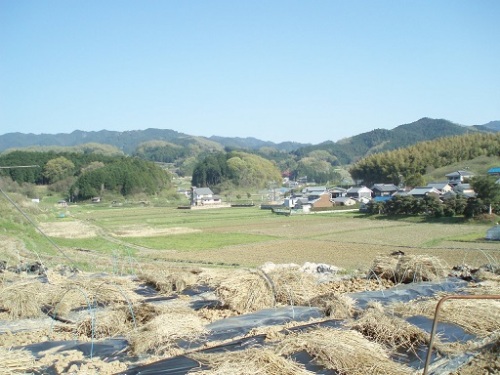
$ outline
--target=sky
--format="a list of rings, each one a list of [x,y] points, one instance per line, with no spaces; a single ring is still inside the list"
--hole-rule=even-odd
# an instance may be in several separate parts
[[[500,0],[319,0],[308,1],[254,0],[84,0],[0,0],[0,134],[16,132],[42,134],[70,133],[74,131],[169,129],[195,136],[251,137],[274,142],[292,141],[317,144],[328,140],[335,141],[379,128],[390,129],[425,117],[443,118],[462,125],[482,124],[500,119]]]

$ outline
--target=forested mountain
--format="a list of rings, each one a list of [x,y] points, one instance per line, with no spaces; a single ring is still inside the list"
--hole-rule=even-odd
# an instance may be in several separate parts
[[[175,145],[187,147],[199,144],[204,144],[215,149],[222,149],[225,147],[254,150],[264,147],[272,147],[282,151],[289,151],[297,149],[305,145],[307,145],[293,142],[285,142],[278,144],[272,142],[259,140],[255,138],[235,138],[214,136],[209,138],[193,136],[168,129],[154,129],[150,128],[145,130],[123,131],[124,132],[102,130],[89,132],[77,130],[69,134],[60,133],[58,134],[35,134],[11,133],[0,135],[0,152],[10,149],[16,149],[37,146],[73,146],[90,143],[97,143],[111,145],[117,148],[127,154],[133,154],[142,143],[153,141],[163,141]]]
[[[486,124],[480,126],[496,131],[500,131],[500,121],[492,121]]]
[[[214,141],[222,145],[227,148],[235,149],[252,150],[258,150],[262,148],[273,148],[277,150],[282,151],[290,152],[309,145],[295,142],[282,142],[277,144],[269,141],[264,141],[251,137],[242,138],[240,137],[231,137],[211,136],[209,139]]]
[[[186,143],[186,138],[194,138],[189,135],[166,129],[145,129],[147,130],[125,131],[121,132],[102,130],[97,132],[93,131],[89,132],[77,130],[69,134],[42,134],[38,135],[34,134],[10,133],[0,136],[0,152],[12,148],[22,148],[32,146],[73,146],[86,143],[95,143],[108,144],[118,148],[127,154],[132,154],[140,143],[152,140],[174,141],[178,141],[182,140]]]
[[[307,154],[314,150],[325,150],[331,154],[336,156],[340,164],[349,164],[363,157],[376,153],[406,147],[419,142],[457,135],[461,135],[476,132],[492,132],[495,130],[485,127],[481,128],[475,127],[462,126],[443,119],[437,119],[423,118],[415,122],[398,126],[392,130],[381,129],[377,129],[335,142],[325,142],[321,144],[302,148],[295,152],[299,156]]]
[[[281,164],[282,170],[293,169],[289,159],[293,159],[297,162],[308,158],[312,155],[321,155],[320,159],[334,166],[351,164],[371,154],[402,148],[421,142],[438,138],[473,133],[495,132],[500,130],[500,121],[492,121],[485,125],[469,126],[462,126],[443,119],[423,118],[413,123],[401,125],[391,130],[377,129],[335,142],[329,141],[314,145],[291,142],[283,142],[278,144],[249,137],[245,138],[214,136],[209,138],[193,136],[167,129],[151,129],[121,132],[104,130],[96,132],[75,131],[69,134],[31,134],[11,133],[0,136],[0,152],[10,149],[21,149],[30,147],[53,146],[63,147],[87,144],[94,144],[107,145],[124,154],[136,156],[152,161],[175,164],[183,174],[191,173],[196,160],[212,152],[238,150],[253,152]],[[90,148],[87,152],[93,152]]]

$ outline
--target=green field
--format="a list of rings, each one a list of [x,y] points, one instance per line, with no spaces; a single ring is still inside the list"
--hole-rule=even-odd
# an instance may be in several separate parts
[[[4,214],[0,220],[0,235],[4,256],[12,260],[21,255],[31,258],[40,257],[51,264],[70,263],[82,268],[108,270],[112,267],[129,267],[133,264],[158,263],[192,264],[237,267],[256,267],[269,261],[277,263],[297,263],[312,262],[333,264],[350,270],[369,267],[375,256],[399,250],[409,254],[425,254],[438,256],[451,266],[465,262],[476,266],[500,259],[500,244],[483,240],[489,225],[469,223],[445,223],[408,220],[382,220],[354,213],[323,213],[303,215],[282,216],[256,207],[195,210],[160,207],[112,207],[104,205],[70,205],[63,210],[54,204],[35,209],[26,206],[25,211],[41,231],[36,230],[19,212],[2,206]]]

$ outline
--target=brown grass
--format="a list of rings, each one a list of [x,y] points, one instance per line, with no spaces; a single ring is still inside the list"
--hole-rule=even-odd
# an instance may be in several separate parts
[[[410,374],[414,372],[407,367],[390,360],[388,353],[382,346],[377,343],[369,341],[358,332],[351,330],[344,330],[328,328],[318,328],[304,333],[296,334],[290,334],[278,343],[277,350],[280,355],[290,355],[301,351],[305,351],[311,356],[321,365],[328,369],[336,371],[342,374],[357,375],[376,374],[393,375]]]
[[[208,370],[201,370],[197,369],[189,372],[189,374],[206,375],[232,375],[236,374],[241,375],[298,375],[315,374],[306,370],[302,365],[281,356],[269,349],[261,348],[251,348],[243,351],[222,353],[218,354],[204,354],[198,353],[189,357],[211,368]]]

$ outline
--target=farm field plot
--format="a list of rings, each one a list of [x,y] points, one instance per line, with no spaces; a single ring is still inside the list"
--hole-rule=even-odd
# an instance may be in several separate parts
[[[439,257],[451,265],[461,264],[464,260],[477,267],[489,257],[497,257],[500,252],[499,245],[481,241],[459,241],[464,235],[485,233],[487,226],[467,224],[416,223],[402,221],[374,220],[354,214],[326,214],[298,215],[289,217],[273,214],[269,211],[255,208],[229,208],[206,210],[180,210],[172,208],[144,208],[82,211],[66,220],[71,229],[72,240],[60,239],[62,230],[52,227],[58,237],[54,239],[70,251],[78,246],[79,241],[87,241],[91,245],[91,239],[78,238],[74,231],[80,221],[84,223],[81,227],[86,235],[98,236],[102,255],[111,248],[122,248],[121,254],[131,255],[143,261],[153,259],[165,261],[255,267],[267,262],[290,263],[318,262],[331,264],[349,269],[369,267],[375,256],[400,250],[408,254],[427,254]]]

